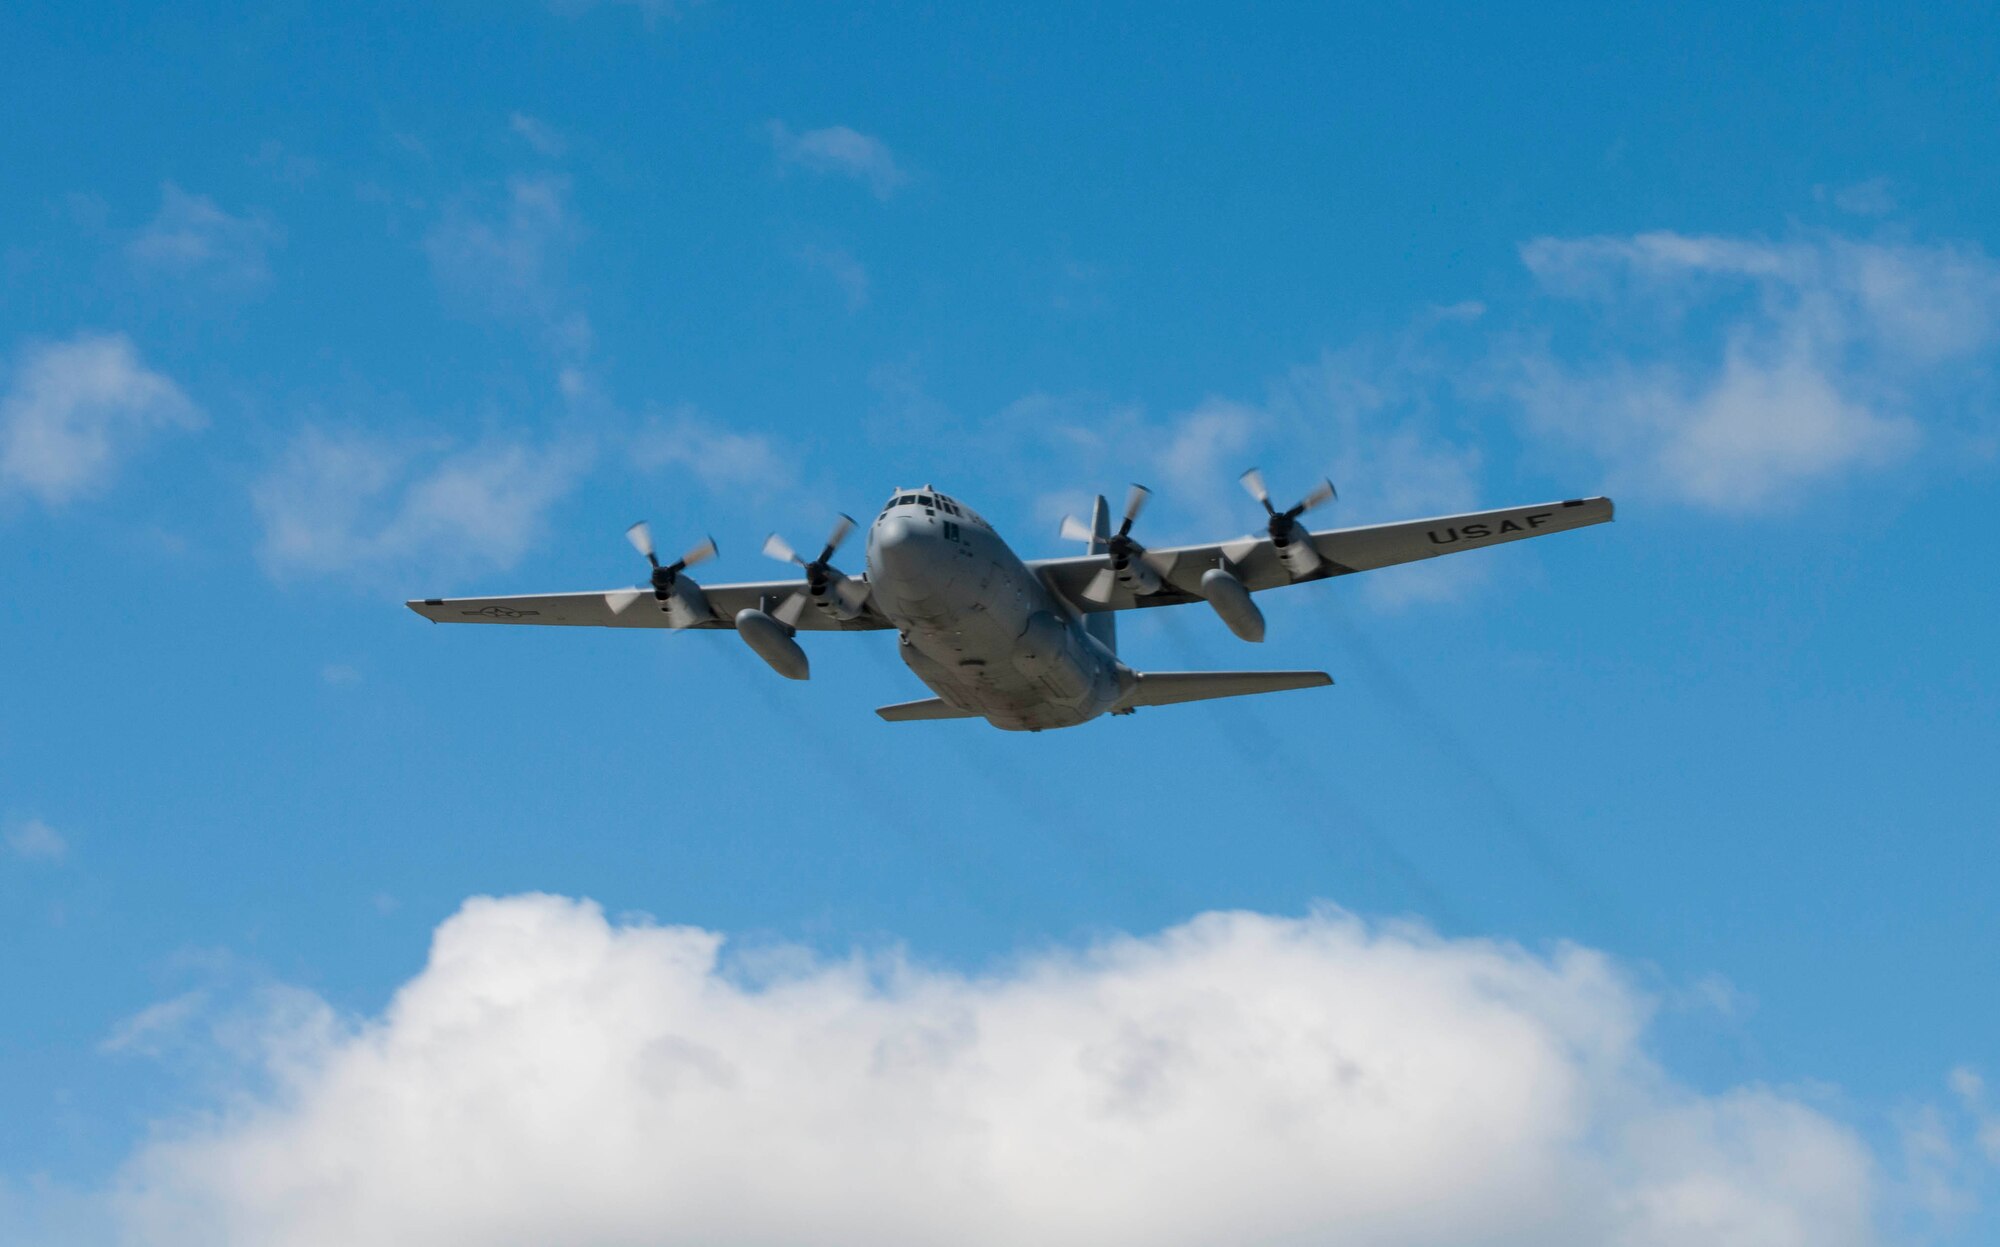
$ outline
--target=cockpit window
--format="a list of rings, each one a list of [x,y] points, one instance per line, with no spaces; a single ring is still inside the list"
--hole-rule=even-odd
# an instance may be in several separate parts
[[[885,505],[884,512],[900,506],[919,505],[929,508],[934,508],[952,516],[977,519],[970,511],[945,495],[937,494],[907,494],[894,497]]]

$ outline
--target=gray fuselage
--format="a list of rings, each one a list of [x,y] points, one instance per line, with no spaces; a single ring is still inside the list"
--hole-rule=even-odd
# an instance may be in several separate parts
[[[870,526],[865,557],[873,604],[900,632],[899,654],[912,671],[942,699],[1003,729],[1032,731],[1076,725],[1115,709],[1133,686],[1134,675],[1085,627],[1081,616],[1050,591],[987,523],[957,502],[927,490],[900,493]]]

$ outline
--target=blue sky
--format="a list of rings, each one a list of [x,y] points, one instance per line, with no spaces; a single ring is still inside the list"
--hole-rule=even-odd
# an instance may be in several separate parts
[[[1105,995],[1121,932],[1152,941],[1163,1000],[1211,971],[1167,930],[1213,910],[1216,963],[1295,968],[1337,1014],[1432,1026],[1367,967],[1408,956],[1423,975],[1485,956],[1533,1026],[1626,1072],[1582,1098],[1585,1137],[1654,1138],[1667,1116],[1762,1104],[1775,1116],[1673,1155],[1824,1177],[1752,1210],[1812,1242],[1990,1242],[2000,1134],[2000,946],[1992,939],[2000,673],[1987,636],[2000,600],[1984,551],[2000,451],[1998,20],[1979,6],[1496,11],[1114,6],[771,8],[528,1],[504,6],[9,5],[0,27],[0,582],[0,948],[0,1226],[29,1241],[298,1241],[283,1181],[251,1191],[243,1161],[374,1137],[318,1113],[363,1045],[409,1038],[399,1000],[485,998],[427,955],[543,930],[549,982],[596,982],[563,949],[636,948],[678,923],[727,938],[723,975],[778,1031],[799,1021],[764,974],[892,1012],[934,989],[982,1017],[1053,980]],[[1196,608],[1129,620],[1122,647],[1135,667],[1324,666],[1338,687],[1014,737],[971,724],[881,725],[871,707],[923,693],[879,636],[817,638],[810,685],[780,682],[730,636],[433,629],[400,606],[405,596],[609,587],[639,575],[621,529],[643,514],[669,546],[717,537],[716,580],[771,574],[756,548],[772,528],[799,542],[924,480],[971,501],[1027,555],[1059,553],[1059,516],[1138,478],[1157,491],[1142,525],[1156,540],[1230,537],[1255,521],[1233,478],[1256,462],[1285,494],[1331,474],[1351,524],[1605,491],[1620,503],[1616,525],[1269,597],[1271,640],[1250,651]],[[1660,1148],[1568,1143],[1563,1165],[1588,1152],[1657,1179]],[[444,1236],[495,1237],[453,1213],[446,1179],[416,1197]],[[345,1225],[377,1242],[388,1205],[361,1179]],[[1724,1221],[1666,1220],[1628,1241],[1715,1241]],[[1272,931],[1300,931],[1322,962],[1256,954]],[[445,1063],[518,1058],[503,1027]],[[1467,1086],[1512,1085],[1521,1070],[1465,1056]],[[1042,1175],[986,1174],[996,1189],[1060,1200]],[[1183,1224],[1250,1225],[1219,1195]],[[1403,1151],[1416,1172],[1444,1155],[1419,1131]],[[1345,1224],[1299,1194],[1298,1226]],[[1603,954],[1609,988],[1563,958]]]

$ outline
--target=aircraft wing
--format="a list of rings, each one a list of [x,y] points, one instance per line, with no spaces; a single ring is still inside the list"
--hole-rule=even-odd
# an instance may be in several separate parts
[[[1369,570],[1607,522],[1613,518],[1613,502],[1607,497],[1593,497],[1377,525],[1313,532],[1310,536],[1323,561],[1315,573],[1294,579],[1280,560],[1267,537],[1235,539],[1211,544],[1155,548],[1148,551],[1156,567],[1165,566],[1161,591],[1136,597],[1117,585],[1104,603],[1088,599],[1083,591],[1109,560],[1105,554],[1028,561],[1044,582],[1083,612],[1093,612],[1170,605],[1202,600],[1200,584],[1203,573],[1229,559],[1246,588],[1254,591]]]
[[[432,622],[640,628],[672,628],[679,622],[677,615],[661,610],[650,589],[624,588],[605,591],[537,595],[410,600],[406,605]],[[805,591],[803,579],[700,586],[714,611],[715,618],[685,625],[696,628],[733,629],[735,615],[747,606],[773,610],[793,594]],[[802,612],[795,626],[802,631],[832,630],[858,631],[886,629],[892,625],[871,607],[853,620],[838,621],[810,607]],[[614,609],[615,604],[628,601],[623,610]]]

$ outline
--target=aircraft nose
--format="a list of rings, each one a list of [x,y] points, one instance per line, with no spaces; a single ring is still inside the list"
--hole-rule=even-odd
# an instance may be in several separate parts
[[[872,535],[871,554],[886,566],[893,567],[898,563],[911,561],[922,534],[919,525],[906,517],[894,516],[880,521]]]
[[[870,547],[870,564],[877,579],[892,578],[910,581],[926,577],[935,558],[938,541],[930,527],[921,521],[901,516],[892,516],[881,521],[872,535]]]

